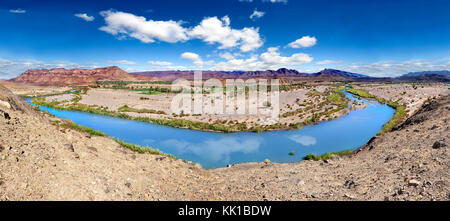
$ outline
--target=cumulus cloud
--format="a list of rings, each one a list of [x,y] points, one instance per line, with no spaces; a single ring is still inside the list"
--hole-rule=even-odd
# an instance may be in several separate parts
[[[51,62],[38,61],[30,59],[26,59],[8,60],[0,58],[0,79],[10,79],[16,77],[24,72],[29,69],[41,69],[64,68],[68,69],[83,68],[98,68],[98,63],[84,63],[80,64],[72,62],[62,61],[49,61]]]
[[[187,68],[183,66],[174,66],[172,62],[162,61],[148,61],[147,63],[153,68],[151,69],[160,70],[186,70]]]
[[[395,77],[411,72],[429,71],[446,70],[450,70],[450,64],[447,59],[442,59],[434,61],[425,60],[424,58],[419,60],[399,61],[382,61],[370,63],[358,62],[352,63],[348,65],[340,65],[335,67],[344,71],[365,74],[370,76],[379,77]]]
[[[81,13],[77,14],[74,14],[74,16],[78,17],[88,22],[93,21],[95,19],[94,16],[89,16],[85,13]]]
[[[106,25],[99,29],[108,33],[122,38],[128,36],[139,40],[145,43],[152,43],[156,40],[172,43],[188,40],[187,30],[181,26],[181,22],[171,21],[173,20],[165,21],[158,21],[148,20],[144,17],[135,15],[130,13],[112,11],[110,10],[99,13],[105,18]]]
[[[263,0],[263,2],[279,3],[286,3],[289,1],[287,0]]]
[[[148,64],[155,66],[168,66],[173,64],[171,62],[161,61],[148,61]]]
[[[235,47],[240,47],[240,51],[247,52],[260,48],[264,44],[259,34],[259,29],[251,27],[252,28],[244,28],[240,30],[236,29],[232,29],[230,26],[230,18],[227,16],[225,16],[221,19],[214,17],[210,17],[206,18],[197,26],[192,29],[188,34],[193,38],[200,39],[210,44],[214,44],[216,43],[220,44],[219,49],[225,49]]]
[[[106,25],[99,29],[113,35],[117,36],[121,39],[128,37],[135,38],[145,43],[152,43],[157,40],[170,43],[182,42],[193,39],[199,39],[210,44],[220,44],[219,49],[226,49],[235,47],[239,47],[241,51],[246,52],[254,50],[262,46],[263,42],[259,34],[259,29],[252,27],[246,27],[240,30],[231,28],[230,24],[231,22],[229,17],[225,16],[220,19],[216,17],[212,17],[204,18],[199,25],[192,28],[186,28],[182,26],[182,21],[177,22],[172,20],[166,21],[158,21],[148,20],[144,17],[128,13],[109,10],[99,13],[104,17]]]
[[[343,63],[346,61],[338,60],[340,61],[328,60],[325,60],[315,63],[317,65],[327,65],[334,64]]]
[[[12,9],[8,11],[11,13],[21,14],[26,13],[26,10],[22,9],[18,8],[20,9]]]
[[[260,18],[264,16],[265,14],[265,12],[259,11],[256,10],[258,9],[255,9],[252,14],[251,14],[249,18],[253,20],[257,20],[255,19]]]
[[[119,60],[117,61],[104,61],[107,63],[114,64],[129,65],[137,65],[137,63],[131,61],[123,60]]]
[[[279,47],[273,47],[264,52],[260,56],[254,55],[246,59],[240,59],[232,58],[225,62],[220,62],[216,64],[213,68],[213,70],[233,71],[240,70],[262,70],[284,68],[282,67],[296,68],[300,67],[302,64],[311,62],[313,59],[310,55],[302,53],[298,53],[287,56],[282,56],[279,51]]]
[[[289,47],[294,48],[306,48],[311,47],[315,45],[316,45],[317,41],[318,40],[314,37],[306,36],[301,37],[303,38],[298,39],[295,41],[288,44]]]
[[[311,62],[313,59],[310,55],[303,53],[298,53],[294,54],[289,57],[286,57],[280,56],[279,49],[278,47],[272,47],[267,49],[269,50],[260,56],[263,61],[268,64],[282,64],[286,65],[290,64],[294,65],[298,65]]]
[[[235,55],[234,55],[229,52],[226,52],[219,55],[219,56],[224,59],[229,60],[231,60],[235,58]]]
[[[210,65],[214,63],[214,61],[203,61],[203,59],[198,54],[190,52],[186,52],[181,55],[181,58],[192,61],[197,67],[203,67],[205,65]]]

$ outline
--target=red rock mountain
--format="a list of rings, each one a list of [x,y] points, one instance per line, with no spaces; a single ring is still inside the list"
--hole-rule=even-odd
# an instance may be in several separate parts
[[[124,71],[116,66],[109,66],[111,67],[99,68],[90,70],[88,69],[75,69],[69,70],[61,68],[48,70],[46,69],[31,69],[16,78],[10,80],[14,82],[24,83],[47,86],[83,86],[95,84],[98,80],[119,81],[147,81],[156,80],[156,78],[148,76],[134,74],[130,74]]]

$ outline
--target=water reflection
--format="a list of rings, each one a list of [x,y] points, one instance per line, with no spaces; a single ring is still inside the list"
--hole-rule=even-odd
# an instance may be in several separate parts
[[[107,134],[130,143],[157,148],[166,153],[172,154],[182,159],[200,163],[204,168],[212,168],[223,167],[229,164],[252,162],[259,162],[269,159],[274,162],[297,162],[302,160],[305,155],[310,153],[319,154],[357,148],[365,143],[379,131],[382,127],[394,114],[394,110],[384,105],[361,100],[369,106],[364,109],[353,111],[347,115],[338,119],[306,127],[300,130],[257,133],[244,132],[228,134],[196,131],[184,129],[180,129],[111,117],[80,112],[55,110],[50,108],[42,107],[41,110],[46,110],[58,117],[70,119],[78,124],[102,131]],[[355,97],[346,92],[347,97],[354,101]],[[290,151],[295,151],[295,156],[288,155]]]
[[[308,146],[315,145],[317,142],[316,138],[312,137],[313,136],[301,135],[296,134],[288,137],[290,139],[297,143],[302,144],[304,146]]]

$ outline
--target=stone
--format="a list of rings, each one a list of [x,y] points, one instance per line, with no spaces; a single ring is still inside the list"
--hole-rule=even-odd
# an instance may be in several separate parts
[[[65,144],[64,146],[70,150],[71,152],[75,152],[74,148],[72,144]]]
[[[413,179],[411,180],[409,180],[408,184],[409,186],[413,186],[416,187],[420,185],[422,183],[420,181]]]
[[[441,140],[442,141],[437,141],[433,144],[432,148],[434,149],[438,149],[447,145]]]

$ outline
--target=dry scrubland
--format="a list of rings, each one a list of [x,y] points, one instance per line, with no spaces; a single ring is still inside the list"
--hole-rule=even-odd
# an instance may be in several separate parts
[[[450,98],[447,91],[426,105],[419,104],[419,110],[393,131],[378,136],[351,156],[335,157],[326,161],[305,161],[293,164],[278,164],[269,162],[243,164],[221,169],[205,170],[188,163],[165,156],[137,153],[123,147],[111,139],[55,126],[45,114],[36,111],[22,100],[0,86],[0,170],[0,200],[450,200],[449,134]]]
[[[177,120],[184,120],[209,124],[216,124],[231,128],[238,128],[231,131],[248,130],[254,130],[259,129],[262,125],[264,130],[271,130],[293,128],[300,128],[305,125],[313,124],[322,121],[330,120],[341,117],[346,114],[352,109],[360,109],[365,107],[365,104],[357,102],[351,103],[349,108],[345,96],[338,92],[342,85],[326,84],[315,84],[304,86],[303,88],[280,92],[280,121],[275,124],[267,125],[268,115],[258,114],[231,115],[225,114],[203,114],[199,115],[185,114],[177,115],[171,112],[171,103],[173,99],[177,94],[173,93],[163,93],[151,95],[142,94],[142,91],[136,91],[120,89],[89,88],[85,93],[77,94],[48,96],[42,101],[62,107],[69,107],[75,105],[81,105],[86,106],[92,109],[100,109],[123,114],[133,117],[145,117],[154,119]],[[256,104],[260,108],[272,109],[276,106],[264,104]],[[205,94],[205,106],[209,95]],[[247,99],[246,106],[247,111],[250,104]]]
[[[436,97],[442,94],[448,94],[450,90],[450,85],[442,83],[417,83],[415,84],[367,84],[355,85],[355,88],[362,89],[367,91],[371,94],[386,100],[394,101],[401,104],[405,104],[408,111],[409,116],[417,111],[425,101]]]

